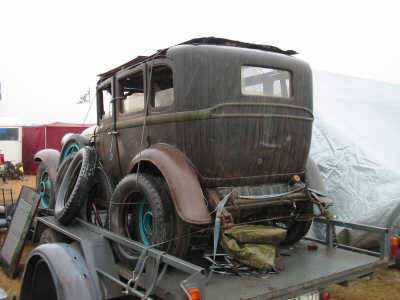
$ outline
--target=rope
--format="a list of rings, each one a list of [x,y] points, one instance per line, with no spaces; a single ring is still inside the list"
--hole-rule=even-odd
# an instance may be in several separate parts
[[[139,159],[137,172],[136,183],[138,183],[138,181],[140,173],[140,169],[142,149],[143,142],[144,138],[144,134],[146,126],[146,122],[148,113],[148,106],[150,99],[151,91],[147,90],[146,102],[145,107],[145,111],[142,129],[140,145],[139,150],[140,150],[139,155]],[[153,65],[153,61],[150,61],[150,65],[149,66],[150,70],[149,71],[149,75],[150,89],[152,88],[152,83],[151,85],[152,77]]]
[[[161,242],[147,246],[150,248],[157,247],[175,240],[181,239],[192,235],[210,230],[213,230],[214,226],[209,226],[211,227],[204,228],[197,231],[192,232],[188,234],[180,236]],[[235,224],[235,226],[252,224],[261,222],[279,220],[285,219],[289,219],[294,218],[291,216],[280,216],[278,217],[268,218],[250,221],[244,222],[239,223]]]

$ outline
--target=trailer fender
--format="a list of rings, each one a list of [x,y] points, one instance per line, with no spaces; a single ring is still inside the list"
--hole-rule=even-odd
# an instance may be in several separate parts
[[[94,282],[86,265],[85,261],[79,251],[68,244],[62,243],[54,243],[50,244],[43,244],[34,249],[29,256],[24,271],[20,296],[20,300],[50,299],[67,300],[85,299],[92,300],[101,299],[101,296],[95,288]]]
[[[153,164],[160,172],[166,181],[176,210],[181,219],[186,222],[193,224],[210,224],[212,220],[206,205],[200,183],[194,169],[188,162],[187,158],[180,152],[170,146],[161,143],[156,144],[136,155],[129,166],[128,173],[135,172],[138,168],[139,162],[145,162]]]

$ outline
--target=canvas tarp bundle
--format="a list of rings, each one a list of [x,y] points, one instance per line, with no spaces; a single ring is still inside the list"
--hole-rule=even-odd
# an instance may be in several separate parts
[[[343,76],[322,72],[314,72],[314,109],[315,117],[311,149],[310,154],[318,166],[325,183],[329,199],[334,200],[334,205],[331,209],[332,214],[337,216],[337,220],[375,226],[393,228],[397,233],[400,229],[400,157],[398,153],[400,124],[400,85],[396,85],[369,80]],[[356,246],[369,248],[379,245],[379,235],[370,232],[350,231],[337,227],[338,240]],[[318,238],[324,238],[325,230],[324,226],[313,226],[313,234]]]
[[[269,269],[274,268],[274,264],[276,253],[276,247],[274,247],[286,238],[286,231],[272,226],[256,225],[243,225],[241,226],[235,226],[225,231],[222,238],[222,243],[225,251],[234,256],[237,261],[243,264],[259,269]]]

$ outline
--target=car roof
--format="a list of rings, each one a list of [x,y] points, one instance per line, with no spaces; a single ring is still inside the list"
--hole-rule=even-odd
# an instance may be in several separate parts
[[[122,70],[129,69],[141,63],[160,57],[164,56],[169,49],[181,45],[204,45],[227,46],[240,48],[255,49],[265,51],[278,53],[288,55],[293,55],[298,53],[293,50],[283,50],[277,47],[269,45],[264,45],[251,43],[247,43],[239,41],[222,38],[210,37],[202,37],[200,38],[196,38],[179,44],[174,46],[159,50],[155,54],[148,56],[139,56],[121,65],[106,72],[102,73],[98,75],[100,77],[98,83],[100,83],[105,80],[113,76],[117,72]]]

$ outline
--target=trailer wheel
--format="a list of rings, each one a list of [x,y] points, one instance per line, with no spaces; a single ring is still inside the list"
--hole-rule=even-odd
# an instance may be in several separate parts
[[[54,206],[54,188],[55,190],[54,180],[51,175],[44,162],[41,162],[37,171],[36,180],[36,189],[40,194],[40,205],[41,207],[46,209],[55,207]]]
[[[78,214],[81,207],[87,198],[92,185],[92,179],[95,172],[96,158],[97,158],[95,149],[88,147],[84,147],[76,153],[69,165],[64,177],[58,190],[57,191],[55,207],[55,216],[58,221],[66,225]]]
[[[147,246],[154,244],[162,243],[156,248],[173,253],[186,252],[186,250],[176,248],[185,246],[174,242],[163,243],[179,235],[174,218],[174,209],[171,203],[162,194],[162,188],[152,176],[145,174],[130,174],[125,177],[117,186],[113,194],[110,205],[111,230],[119,234],[142,243]],[[138,253],[117,244],[114,246],[118,259],[122,262],[132,266],[136,263]]]
[[[78,152],[81,149],[86,146],[89,146],[89,141],[86,137],[79,134],[72,134],[68,136],[68,141],[63,145],[60,156],[59,165],[60,166],[63,160],[69,156],[70,154]]]
[[[39,244],[52,243],[64,243],[68,241],[68,239],[62,234],[50,228],[46,228],[41,234],[40,237]]]

